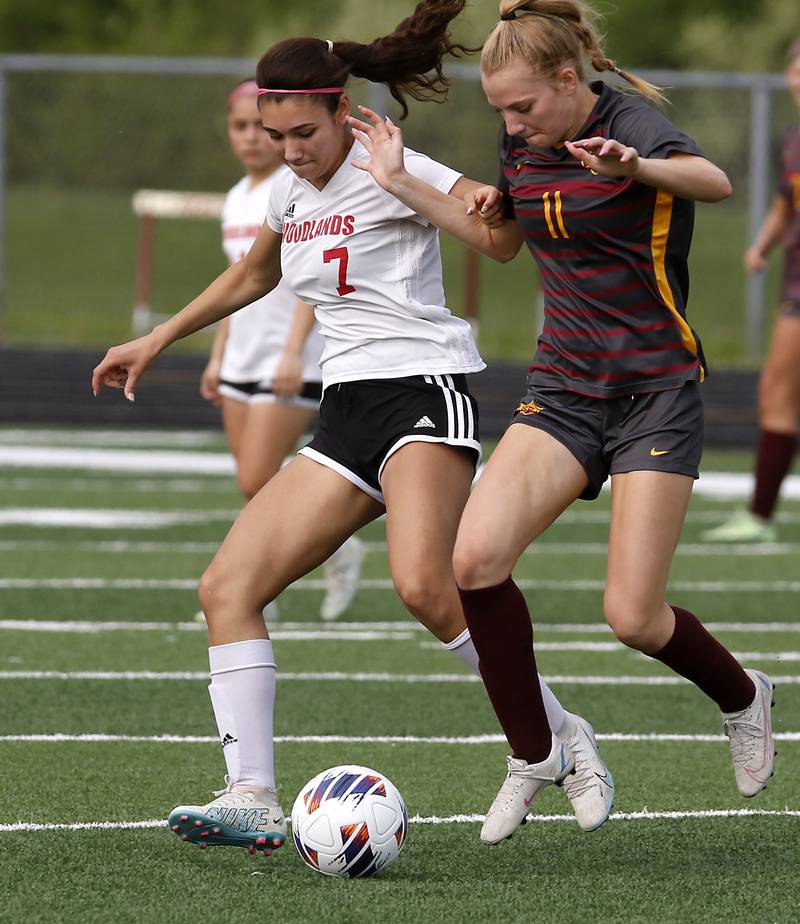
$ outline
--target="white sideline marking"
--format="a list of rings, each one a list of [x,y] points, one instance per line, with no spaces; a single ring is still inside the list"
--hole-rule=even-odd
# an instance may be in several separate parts
[[[199,623],[138,623],[134,622],[112,623],[94,623],[90,621],[61,623],[56,621],[42,622],[22,620],[0,620],[0,631],[17,631],[58,632],[84,634],[95,634],[101,631],[189,631],[206,632],[206,625]],[[270,628],[271,639],[286,641],[328,640],[359,641],[407,641],[416,638],[415,632],[409,627],[404,631],[389,631],[377,629],[350,630],[314,629],[311,623],[309,628],[297,629],[285,629],[280,622],[276,628]]]
[[[70,549],[114,553],[143,553],[158,552],[212,554],[219,548],[220,541],[179,541],[83,540],[70,543]],[[677,555],[713,557],[771,557],[800,554],[800,543],[765,543],[761,544],[681,544],[676,551]],[[531,557],[554,554],[594,554],[606,556],[608,552],[608,543],[574,543],[551,541],[542,541],[533,544],[524,550],[523,557]],[[21,539],[0,541],[0,551],[39,551],[60,550],[64,548],[65,542],[56,540]],[[371,553],[387,553],[387,543],[378,541],[364,541],[365,549]],[[147,482],[149,491],[155,490],[156,483]],[[219,514],[233,515],[234,511],[215,511]],[[124,525],[115,521],[112,525]]]
[[[32,445],[51,448],[55,445],[74,446],[84,447],[90,445],[105,447],[121,447],[132,446],[138,448],[149,445],[160,446],[166,445],[192,447],[214,445],[219,443],[221,436],[220,430],[150,430],[122,427],[100,428],[96,429],[64,430],[55,428],[37,429],[0,429],[0,446],[19,444],[24,447]]]
[[[2,508],[0,512],[0,526],[28,526],[82,528],[129,528],[146,529],[176,525],[201,524],[216,521],[232,521],[239,514],[236,510],[183,511],[158,511],[82,508]]]
[[[143,478],[105,479],[73,478],[69,479],[16,476],[0,477],[0,489],[30,491],[67,491],[97,493],[104,492],[116,492],[123,488],[126,492],[141,493],[166,492],[189,493],[235,493],[235,488],[227,477],[208,476],[202,479],[172,478],[147,479]]]
[[[0,620],[0,631],[21,631],[65,633],[92,633],[122,631],[175,631],[206,632],[204,624],[193,622],[169,622],[66,620],[8,620]],[[346,637],[345,633],[363,631],[396,631],[404,633],[425,632],[425,628],[417,622],[400,620],[388,622],[337,622],[332,624],[325,622],[278,622],[275,631],[282,632],[325,631],[330,633],[332,637]],[[800,623],[780,622],[768,623],[750,622],[744,623],[708,622],[703,625],[712,632],[747,633],[800,633]],[[610,628],[602,622],[589,624],[536,622],[535,629],[537,634],[610,634]],[[438,643],[423,641],[423,645],[439,648]],[[616,649],[617,643],[600,643],[607,644]],[[544,644],[537,641],[536,648]]]
[[[0,578],[0,590],[49,588],[54,589],[127,589],[131,590],[196,589],[198,578],[176,579],[156,579],[130,578],[112,579],[93,577],[79,578]],[[674,581],[669,584],[670,591],[683,592],[708,592],[712,593],[735,592],[800,592],[800,581]],[[592,579],[580,580],[556,580],[520,579],[515,581],[518,589],[525,590],[578,591],[602,591],[605,587],[605,581]],[[303,578],[293,583],[287,590],[323,590],[327,587],[323,579]],[[359,582],[359,588],[363,590],[394,590],[392,579],[367,579]]]
[[[73,439],[78,448],[35,445],[0,445],[0,466],[24,468],[49,468],[143,472],[173,472],[179,474],[233,474],[235,470],[233,459],[227,452],[189,451],[177,452],[163,449],[141,450],[142,441],[135,432],[128,435],[127,445],[134,448],[86,448],[88,443],[106,447],[116,439],[113,430],[106,439],[102,433],[90,435],[74,434]],[[701,474],[693,489],[695,495],[708,496],[724,499],[749,497],[752,491],[753,477],[751,473],[737,473],[709,471]],[[782,496],[786,499],[800,499],[800,476],[790,475],[782,484]],[[175,445],[167,433],[158,443]],[[56,434],[53,438],[63,443],[72,441]],[[39,442],[29,438],[27,443]],[[608,491],[608,481],[604,487]]]
[[[480,745],[505,743],[505,736],[497,734],[449,737],[443,736],[365,736],[319,735],[274,736],[275,743],[348,744],[419,744],[442,745]],[[0,735],[0,743],[26,742],[31,743],[154,743],[177,744],[220,744],[217,736],[187,736],[171,735],[139,736],[85,733],[81,734],[52,733],[47,734]],[[681,734],[659,733],[633,734],[625,733],[600,733],[595,736],[600,741],[607,742],[660,743],[664,742],[695,743],[715,743],[728,742],[723,734]],[[785,742],[800,742],[800,732],[775,733],[774,740]]]
[[[632,653],[631,649],[627,648],[618,642],[549,642],[535,641],[535,651],[574,652],[591,652]],[[441,650],[441,643],[435,642],[422,641],[419,647],[432,650]]]
[[[670,820],[761,817],[800,817],[800,810],[787,809],[781,810],[738,809],[652,812],[648,811],[611,813],[608,821]],[[151,819],[142,821],[111,821],[68,823],[40,823],[24,822],[0,824],[0,833],[25,832],[103,830],[125,830],[166,828],[167,822],[163,819]],[[472,814],[458,814],[449,816],[414,816],[409,818],[409,823],[417,825],[438,825],[472,823],[483,823],[486,815]],[[576,822],[575,815],[528,815],[526,819],[530,822]]]
[[[0,680],[58,680],[137,681],[208,681],[208,672],[104,671],[0,671]],[[278,675],[281,682],[302,681],[408,683],[481,683],[481,677],[473,674],[415,674],[324,672],[283,672]],[[689,684],[684,678],[673,675],[662,676],[610,675],[541,675],[548,683],[593,686],[669,686]],[[788,675],[770,675],[776,685],[800,685],[800,676]]]
[[[162,521],[165,516],[188,517],[192,519],[175,519],[176,524],[220,520],[233,520],[239,511],[232,509],[212,509],[200,512],[139,510],[130,511],[113,508],[105,510],[96,509],[28,507],[24,508],[7,508],[0,511],[5,518],[0,525],[33,525],[71,527],[90,527],[94,526],[106,528],[128,526],[125,516],[135,514],[138,519],[134,526],[144,528],[156,528],[165,525]],[[601,510],[589,511],[574,511],[568,510],[559,517],[554,526],[584,524],[609,524],[610,512]],[[686,523],[705,524],[715,524],[724,521],[730,514],[730,510],[689,512]],[[712,554],[702,550],[721,548],[727,551],[741,549],[751,549],[740,554],[760,554],[757,549],[771,549],[768,544],[761,546],[744,546],[732,544],[728,547],[708,545],[696,545],[697,550],[694,554]],[[778,522],[795,524],[800,522],[800,514],[779,511],[775,518]],[[538,549],[555,543],[543,541],[529,554],[536,554]],[[599,543],[603,550],[607,553],[607,544]]]

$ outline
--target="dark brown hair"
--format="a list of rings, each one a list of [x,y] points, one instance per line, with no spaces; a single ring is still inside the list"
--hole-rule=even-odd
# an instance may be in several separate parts
[[[449,24],[464,8],[466,0],[421,0],[411,15],[400,23],[390,35],[378,38],[367,44],[346,41],[334,42],[331,50],[327,41],[308,37],[287,39],[270,48],[258,62],[256,79],[260,88],[299,90],[344,86],[350,76],[365,78],[372,82],[386,83],[391,94],[402,108],[402,119],[408,114],[407,98],[444,102],[449,84],[443,73],[443,59],[446,55],[459,56],[476,50],[452,41],[448,31]],[[316,98],[334,112],[340,96],[333,94],[320,94]],[[279,102],[285,97],[277,94],[272,98]]]

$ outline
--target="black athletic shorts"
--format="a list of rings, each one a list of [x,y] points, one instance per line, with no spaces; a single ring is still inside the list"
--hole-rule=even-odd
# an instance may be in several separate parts
[[[300,453],[334,470],[380,503],[384,503],[380,481],[384,466],[393,453],[408,442],[434,442],[469,448],[474,452],[476,467],[481,459],[477,404],[469,393],[465,374],[443,374],[347,382],[328,386],[324,392],[316,430],[310,443]]]
[[[590,483],[580,497],[589,500],[596,499],[607,476],[634,471],[649,470],[681,474],[698,478],[703,446],[704,423],[702,399],[698,381],[689,381],[679,388],[607,399],[591,397],[555,388],[537,388],[531,386],[514,413],[511,423],[522,423],[547,432],[566,447],[586,471]]]

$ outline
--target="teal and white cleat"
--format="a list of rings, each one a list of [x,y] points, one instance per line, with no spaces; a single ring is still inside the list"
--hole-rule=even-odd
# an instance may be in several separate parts
[[[562,787],[571,804],[580,827],[588,832],[596,830],[608,819],[614,804],[615,788],[613,776],[599,754],[592,726],[579,716],[567,712],[565,722],[558,736],[573,752],[575,763],[575,771],[563,778]]]
[[[775,755],[771,721],[771,709],[773,705],[773,684],[768,676],[758,671],[749,669],[745,671],[755,684],[756,694],[750,706],[740,712],[723,713],[724,731],[730,743],[737,786],[741,795],[747,798],[753,797],[766,788],[768,780],[772,775]]]
[[[251,854],[262,852],[266,857],[284,844],[287,834],[287,822],[274,791],[269,789],[247,790],[236,784],[214,794],[219,797],[205,806],[193,805],[180,805],[169,814],[168,825],[183,841],[197,844],[201,848],[212,846],[237,846],[247,848]]]
[[[775,526],[771,523],[745,509],[737,510],[726,522],[719,526],[709,530],[704,531],[701,535],[702,540],[707,542],[730,543],[773,543],[777,541],[777,532]]]
[[[575,759],[569,746],[565,741],[553,735],[550,753],[546,759],[536,764],[527,764],[524,760],[508,756],[507,761],[508,770],[506,778],[497,796],[488,811],[480,835],[481,841],[488,844],[496,844],[512,836],[518,827],[526,822],[528,809],[540,791],[548,785],[561,783],[575,768]]]

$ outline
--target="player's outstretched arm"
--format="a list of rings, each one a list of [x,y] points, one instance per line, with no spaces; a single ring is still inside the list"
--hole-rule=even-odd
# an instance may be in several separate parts
[[[369,123],[348,116],[348,121],[354,134],[363,144],[372,157],[367,161],[353,161],[353,165],[370,173],[378,184],[420,215],[441,229],[446,231],[476,251],[501,262],[507,262],[517,254],[522,244],[522,237],[516,222],[499,219],[499,200],[490,191],[492,187],[483,187],[471,180],[460,179],[448,195],[409,173],[404,165],[402,132],[392,121],[381,117],[365,107],[358,107]]]
[[[203,292],[178,313],[145,336],[121,345],[110,348],[103,359],[93,371],[92,390],[95,397],[103,387],[123,388],[125,397],[133,402],[137,384],[143,373],[159,354],[172,343],[229,315],[271,291],[280,281],[280,237],[265,224],[245,259],[229,267]]]
[[[572,142],[566,140],[565,145],[569,153],[595,174],[612,177],[629,176],[646,185],[653,186],[681,198],[705,202],[716,202],[728,198],[732,193],[731,185],[725,173],[712,162],[701,156],[677,152],[671,154],[666,158],[642,158],[634,147],[627,146],[616,140],[599,137],[595,137]]]

